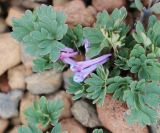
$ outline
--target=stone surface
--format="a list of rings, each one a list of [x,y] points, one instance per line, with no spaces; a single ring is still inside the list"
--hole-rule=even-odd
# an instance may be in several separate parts
[[[108,95],[105,100],[104,105],[101,107],[100,108],[97,104],[97,110],[99,118],[103,126],[109,130],[114,133],[148,133],[147,127],[142,127],[138,125],[128,125],[124,118],[125,113],[127,109],[125,105],[122,103],[116,100],[114,100]]]
[[[94,127],[101,126],[101,124],[98,118],[96,110],[92,105],[88,103],[84,100],[78,100],[80,101],[76,101],[73,105],[71,109],[73,115],[75,119],[83,125],[87,127],[93,128]]]
[[[27,123],[26,116],[25,118],[24,112],[28,107],[32,106],[32,105],[34,101],[39,99],[39,96],[32,95],[31,93],[26,93],[26,94],[22,99],[20,103],[20,119],[22,124],[26,125]]]
[[[7,26],[4,20],[2,19],[0,19],[0,33],[2,33],[6,31],[7,27]]]
[[[1,75],[7,70],[12,67],[14,67],[16,65],[20,63],[20,47],[16,40],[12,38],[10,34],[8,33],[4,33],[6,34],[1,34],[0,37],[0,75]]]
[[[113,11],[115,8],[119,8],[126,5],[126,0],[92,0],[92,5],[99,11],[107,10],[109,12]]]
[[[18,127],[15,127],[8,132],[9,133],[17,133],[18,131]]]
[[[60,119],[68,118],[72,116],[71,109],[72,103],[72,99],[71,95],[70,95],[64,91],[59,91],[61,92],[58,92],[54,95],[52,95],[48,96],[48,99],[55,100],[55,99],[62,100],[64,104],[64,107],[59,118]]]
[[[27,86],[27,91],[28,89],[31,93],[36,94],[47,94],[52,93],[56,91],[60,88],[62,81],[62,74],[53,70],[49,70],[51,71],[48,71],[40,73],[33,74],[30,76],[29,76],[25,79]]]
[[[17,117],[15,117],[10,120],[10,123],[14,126],[16,126],[21,125],[21,121],[19,116]]]
[[[73,72],[69,69],[67,71],[63,72],[63,76],[64,84],[65,89],[68,85],[68,79],[72,77],[73,76]]]
[[[71,1],[66,4],[63,6],[55,6],[54,9],[57,10],[64,11],[66,13],[67,17],[66,23],[67,23],[71,26],[79,24],[82,24],[84,26],[90,26],[94,23],[95,19],[95,16],[94,16],[89,12],[85,6],[84,2],[81,0],[73,0],[75,1]]]
[[[6,73],[1,76],[0,77],[0,90],[1,92],[5,92],[6,93],[10,91],[10,88],[7,77],[7,73]]]
[[[7,94],[3,93],[0,93],[0,117],[3,118],[10,118],[14,117],[18,115],[18,105],[19,101],[21,98],[23,93],[21,92],[23,91],[17,90],[13,91],[11,91]]]
[[[21,5],[26,8],[29,9],[27,8],[31,9],[34,9],[40,6],[40,4],[35,2],[33,1],[35,0],[22,0],[22,1]]]
[[[86,129],[74,119],[72,118],[68,118],[70,119],[64,119],[60,122],[62,126],[62,131],[67,131],[69,133],[87,133]]]
[[[0,119],[0,133],[4,133],[4,132],[8,126],[9,122],[9,121],[4,119]]]
[[[13,89],[25,89],[25,77],[32,74],[32,70],[31,69],[27,69],[23,66],[25,65],[19,65],[19,66],[12,68],[8,70],[8,76],[9,84],[12,90]]]
[[[12,26],[12,22],[13,18],[20,18],[24,13],[25,12],[20,9],[16,7],[11,7],[8,12],[8,15],[6,19],[6,23],[10,26]]]
[[[97,14],[97,12],[96,8],[90,5],[91,6],[88,6],[86,10],[91,14],[94,16],[98,15]]]
[[[72,0],[52,0],[53,7],[54,6],[62,6],[69,2],[70,1]]]
[[[26,52],[23,46],[21,44],[21,60],[24,65],[27,69],[29,69],[33,67],[33,61],[35,58]]]

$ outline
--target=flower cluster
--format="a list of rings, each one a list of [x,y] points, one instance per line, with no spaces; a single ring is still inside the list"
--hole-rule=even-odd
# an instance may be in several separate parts
[[[72,58],[75,57],[78,53],[79,52],[75,52],[73,49],[66,47],[65,48],[61,50],[61,53],[59,59],[65,63],[70,65],[70,69],[74,72],[74,76],[73,79],[74,81],[79,83],[84,81],[85,78],[97,68],[97,66],[101,65],[107,62],[109,58],[112,55],[110,54],[103,55],[94,59],[89,59],[86,57],[85,61],[76,61]],[[83,43],[86,52],[88,51],[90,42],[89,41],[88,39],[85,39]]]

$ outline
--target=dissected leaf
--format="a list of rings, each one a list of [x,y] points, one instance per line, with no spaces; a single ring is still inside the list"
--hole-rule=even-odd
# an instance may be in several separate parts
[[[34,12],[28,11],[25,12],[24,16],[19,19],[14,19],[13,22],[13,30],[12,34],[14,38],[21,42],[25,47],[25,48],[30,54],[35,56],[39,58],[39,57],[43,57],[49,55],[51,61],[55,62],[56,61],[57,61],[60,55],[60,50],[65,47],[60,41],[67,32],[68,27],[65,23],[66,16],[65,16],[63,12],[58,12],[54,11],[52,6],[49,6],[43,5],[38,8],[33,11]]]
[[[156,3],[150,8],[151,11],[157,14],[159,14],[160,12],[160,2]]]

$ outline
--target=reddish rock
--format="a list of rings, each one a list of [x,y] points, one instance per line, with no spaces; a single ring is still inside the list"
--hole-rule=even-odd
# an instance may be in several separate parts
[[[8,84],[7,74],[2,74],[4,75],[0,76],[0,91],[4,92],[8,92],[10,89],[9,82]]]
[[[18,127],[15,127],[11,129],[8,133],[17,133],[18,131]]]
[[[4,20],[0,18],[0,33],[2,33],[6,31],[7,27],[7,26]]]
[[[86,10],[91,14],[94,16],[96,16],[97,15],[97,11],[95,7],[91,6],[88,6]]]
[[[115,8],[119,8],[126,5],[126,0],[93,0],[92,3],[95,8],[99,11],[107,10],[108,12],[112,12]]]
[[[80,0],[76,0],[69,2],[63,6],[58,6],[54,7],[55,10],[64,11],[66,13],[67,17],[67,23],[71,26],[79,24],[82,24],[84,26],[90,26],[94,23],[95,19],[95,18],[91,12],[87,10],[87,8],[85,6],[84,2]]]
[[[100,108],[97,104],[97,110],[99,118],[103,126],[111,131],[111,132],[116,133],[148,133],[147,127],[144,127],[144,128],[136,124],[134,125],[128,125],[125,120],[124,117],[125,111],[126,113],[127,108],[123,103],[112,99],[111,96],[107,96],[105,100],[104,105],[101,107]]]
[[[70,119],[65,119],[60,122],[62,126],[62,131],[67,131],[69,133],[87,133],[86,129],[74,119],[72,118],[68,118]]]
[[[0,119],[0,133],[4,133],[4,132],[8,126],[9,125],[9,121],[4,119]]]
[[[12,24],[12,19],[15,18],[20,18],[23,14],[25,12],[20,9],[16,7],[13,7],[9,9],[7,19],[6,17],[6,22],[10,27]]]

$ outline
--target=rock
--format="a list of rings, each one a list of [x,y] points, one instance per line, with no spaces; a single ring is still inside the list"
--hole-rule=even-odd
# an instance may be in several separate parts
[[[98,15],[97,14],[97,10],[94,8],[96,7],[94,7],[90,5],[91,6],[88,6],[86,10],[91,14],[94,16]]]
[[[7,26],[4,20],[2,19],[0,19],[0,33],[2,33],[6,31],[7,27]]]
[[[81,125],[74,119],[72,118],[68,118],[70,119],[64,119],[60,122],[62,127],[62,131],[67,131],[69,133],[87,133],[86,129]]]
[[[8,94],[0,93],[0,117],[5,119],[14,117],[18,115],[18,105],[19,101],[21,98],[23,93],[21,92],[23,91],[17,90],[13,91],[10,91]]]
[[[10,120],[12,121],[10,121],[13,126],[16,126],[21,125],[21,121],[19,116],[17,117],[15,117]]]
[[[63,111],[62,111],[60,116],[59,119],[61,119],[68,118],[72,116],[71,109],[72,103],[72,99],[71,95],[70,95],[64,91],[59,91],[61,92],[58,92],[54,95],[52,95],[48,96],[48,99],[55,100],[55,99],[62,100],[64,104],[64,106]]]
[[[10,88],[7,77],[7,74],[6,73],[1,76],[0,77],[0,91],[5,92],[5,93],[9,92]]]
[[[112,99],[111,96],[107,95],[104,104],[102,107],[99,107],[97,104],[97,108],[98,116],[103,126],[109,130],[114,133],[148,133],[147,127],[142,127],[136,124],[134,125],[128,125],[126,121],[124,120],[124,116],[127,109],[127,108],[122,102],[115,100]]]
[[[73,76],[73,72],[69,69],[67,71],[63,72],[63,76],[64,84],[65,89],[67,87],[69,83],[68,79],[72,77]]]
[[[107,10],[108,12],[112,12],[115,8],[119,8],[126,5],[126,0],[92,0],[92,5],[99,11]]]
[[[32,75],[27,77],[25,81],[26,81],[27,85],[27,91],[28,89],[31,93],[36,94],[47,94],[52,93],[56,91],[60,88],[62,81],[62,74],[53,70],[49,70],[51,71],[41,72],[43,73],[32,74]]]
[[[9,125],[9,121],[4,119],[0,119],[0,126],[1,124],[0,129],[0,133],[4,133],[4,132],[8,126]]]
[[[145,7],[146,6],[147,7],[151,1],[149,0],[142,0],[142,1]]]
[[[20,63],[20,47],[15,39],[13,39],[9,33],[5,33],[7,34],[1,34],[0,37],[0,75],[1,75],[7,70],[12,67],[13,67],[18,64]]]
[[[18,131],[18,127],[15,127],[8,132],[9,133],[17,133]]]
[[[12,68],[8,70],[8,76],[9,84],[12,90],[13,89],[25,89],[25,77],[32,74],[32,70],[30,69],[27,70],[23,65],[19,65],[19,66]]]
[[[84,126],[92,128],[94,127],[101,126],[101,124],[99,120],[95,109],[92,105],[88,103],[84,100],[78,100],[80,101],[76,101],[73,105],[71,109],[73,115],[75,119],[79,122]]]
[[[28,107],[32,106],[32,105],[34,101],[39,99],[39,96],[32,95],[31,93],[27,93],[22,99],[20,103],[20,119],[22,124],[27,125],[27,121],[25,115],[24,116],[24,112]]]
[[[21,6],[22,6],[28,9],[32,9],[36,8],[40,6],[40,4],[35,2],[32,0],[22,0]]]
[[[71,26],[75,25],[80,24],[84,26],[90,26],[94,23],[95,19],[95,17],[89,12],[85,6],[84,2],[80,0],[73,0],[75,1],[71,1],[66,4],[63,6],[58,6],[56,7],[55,5],[54,9],[56,10],[63,11],[65,12],[67,16],[67,21],[65,22]]]
[[[11,7],[8,12],[8,15],[6,19],[6,23],[10,26],[12,26],[12,19],[15,18],[20,18],[24,13],[25,12],[20,9],[16,7]],[[17,1],[16,3],[18,3]]]
[[[62,6],[69,2],[70,1],[72,0],[53,0],[52,2],[53,6]]]
[[[27,53],[22,45],[21,46],[21,60],[24,65],[27,69],[29,69],[33,67],[33,60],[36,58]]]

